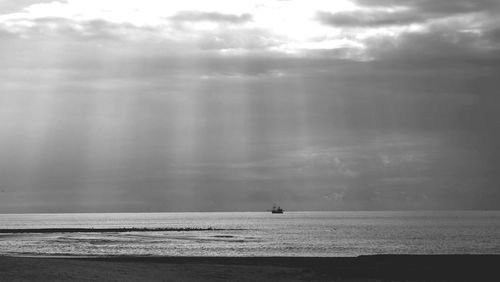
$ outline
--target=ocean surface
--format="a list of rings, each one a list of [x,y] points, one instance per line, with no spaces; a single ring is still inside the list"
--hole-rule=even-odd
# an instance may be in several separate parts
[[[202,213],[100,213],[78,214],[0,214],[0,229],[32,228],[199,228],[208,230],[194,231],[101,232],[49,233],[0,233],[0,255],[81,256],[123,255],[168,256],[352,256],[378,254],[500,254],[500,211],[406,211],[402,212],[286,212],[282,214],[272,214],[268,212]]]

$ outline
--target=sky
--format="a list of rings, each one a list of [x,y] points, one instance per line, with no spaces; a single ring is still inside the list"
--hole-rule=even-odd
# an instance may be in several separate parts
[[[64,1],[0,0],[0,213],[55,212],[258,211],[264,211],[276,203],[288,210],[389,210],[500,209],[500,101],[498,82],[500,75],[500,2],[496,0],[328,0],[172,1],[134,0],[70,0]]]

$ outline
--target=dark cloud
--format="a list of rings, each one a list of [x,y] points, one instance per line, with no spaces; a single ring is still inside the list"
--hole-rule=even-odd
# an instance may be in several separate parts
[[[488,30],[483,33],[484,38],[490,42],[494,44],[500,44],[500,27],[496,27]]]
[[[456,73],[462,71],[468,72],[473,68],[483,73],[487,70],[492,71],[498,71],[500,55],[500,46],[498,42],[498,22],[496,18],[500,11],[494,9],[498,2],[482,1],[475,2],[468,6],[466,2],[439,1],[439,6],[433,1],[406,1],[402,5],[408,4],[411,9],[400,12],[366,11],[358,11],[334,14],[324,13],[318,13],[319,20],[328,25],[371,28],[377,28],[390,25],[399,26],[417,22],[423,23],[429,19],[444,19],[436,22],[429,21],[424,24],[422,30],[416,31],[404,31],[396,35],[388,36],[381,35],[371,37],[364,41],[366,48],[366,56],[373,59],[377,64],[389,66],[402,70],[413,71],[423,70],[432,71],[447,69]],[[450,15],[464,12],[485,12],[470,18],[444,18]],[[391,1],[374,1],[371,5],[391,5]]]
[[[497,70],[500,62],[500,46],[494,42],[495,38],[495,32],[486,32],[472,33],[454,29],[447,27],[443,28],[439,27],[431,28],[428,32],[410,33],[405,33],[396,38],[379,38],[368,42],[371,54],[376,60],[382,63],[392,64],[402,66],[409,69],[416,68],[423,69],[455,69],[455,71],[473,68]]]
[[[396,7],[408,7],[416,12],[431,13],[435,13],[443,15],[448,15],[477,12],[486,12],[500,8],[500,3],[495,0],[478,0],[474,1],[460,0],[442,0],[438,1],[430,0],[404,0],[400,1],[396,0],[354,0],[357,4],[368,7],[389,7],[387,8]]]
[[[433,1],[429,0],[415,1],[414,0],[402,1],[385,0],[381,1],[362,1],[355,1],[363,6],[377,9],[331,13],[322,11],[318,12],[317,19],[322,23],[326,25],[344,27],[370,27],[393,26],[402,26],[417,23],[424,23],[432,20],[473,13],[482,13],[495,14],[499,12],[500,5],[498,1],[491,0],[477,1]],[[391,11],[382,8],[399,8]]]
[[[221,23],[242,24],[247,22],[252,21],[252,15],[248,14],[235,15],[231,14],[227,14],[215,12],[186,11],[182,11],[170,17],[169,16],[169,20],[176,22],[202,22],[204,21]]]
[[[317,18],[322,24],[341,27],[374,27],[381,26],[404,25],[420,22],[427,19],[423,16],[413,11],[398,12],[362,11],[354,11],[352,12],[340,12],[336,13],[322,12],[318,12]]]
[[[116,23],[101,19],[91,20],[78,20],[56,17],[44,17],[33,19],[21,19],[13,20],[9,23],[15,26],[17,22],[32,23],[26,26],[22,24],[15,28],[0,23],[0,37],[20,37],[46,40],[50,38],[54,40],[73,40],[80,41],[85,40],[114,42],[126,41],[130,45],[139,38],[157,39],[155,43],[160,42],[163,50],[177,53],[197,51],[230,50],[244,50],[248,51],[259,50],[265,50],[271,47],[281,44],[280,39],[270,32],[261,28],[248,28],[244,27],[230,28],[223,26],[214,30],[200,32],[181,25],[172,25],[173,30],[178,33],[170,38],[157,38],[158,27],[138,26],[128,23]],[[197,20],[211,20],[222,22],[232,22],[236,23],[247,18],[247,15],[235,16],[213,13],[209,13],[202,16]],[[188,21],[187,17],[181,21]]]
[[[46,38],[54,37],[58,37],[70,39],[81,39],[86,40],[90,39],[115,40],[128,39],[126,35],[132,33],[139,34],[150,33],[156,30],[154,28],[146,27],[139,27],[129,23],[115,23],[100,19],[79,21],[71,19],[59,17],[44,17],[32,19],[16,19],[9,22],[14,25],[18,22],[30,22],[31,24],[27,26],[22,25],[12,30],[9,26],[5,25],[0,28],[11,34],[17,34],[22,37]]]
[[[16,34],[13,34],[15,33],[9,31],[4,27],[0,24],[0,40],[11,39],[12,39],[16,38]]]

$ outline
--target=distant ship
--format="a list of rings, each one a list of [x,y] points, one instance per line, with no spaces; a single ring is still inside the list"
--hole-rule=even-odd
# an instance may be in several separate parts
[[[275,205],[273,205],[273,207],[271,211],[274,215],[275,213],[278,214],[283,214],[284,210],[280,207]]]

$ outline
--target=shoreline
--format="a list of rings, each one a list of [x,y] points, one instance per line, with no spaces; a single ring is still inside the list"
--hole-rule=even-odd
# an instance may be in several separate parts
[[[235,281],[372,281],[499,281],[498,266],[500,262],[500,255],[483,255],[466,254],[462,255],[375,255],[352,257],[179,257],[123,256],[91,257],[34,257],[0,256],[0,281]]]

